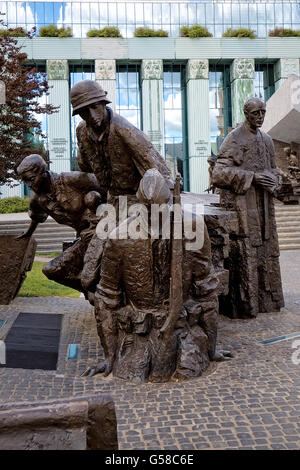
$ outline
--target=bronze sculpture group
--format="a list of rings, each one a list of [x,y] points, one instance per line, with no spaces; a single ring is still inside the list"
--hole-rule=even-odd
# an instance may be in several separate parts
[[[98,333],[104,354],[104,360],[87,369],[84,375],[91,376],[101,372],[107,375],[112,372],[115,376],[137,382],[153,381],[158,382],[199,376],[209,365],[210,361],[229,360],[232,356],[230,352],[216,350],[218,303],[218,281],[212,264],[211,245],[204,219],[192,213],[192,223],[201,226],[203,240],[200,247],[189,250],[182,223],[179,229],[174,207],[179,207],[180,220],[185,217],[185,207],[181,207],[180,178],[172,181],[167,165],[145,134],[109,108],[106,93],[97,82],[85,80],[74,85],[71,91],[73,114],[79,114],[82,119],[77,129],[79,172],[56,174],[48,170],[42,158],[37,155],[26,156],[18,168],[18,174],[34,192],[30,204],[31,225],[23,237],[30,237],[38,224],[51,215],[57,222],[67,224],[77,231],[77,239],[69,248],[45,266],[44,271],[47,277],[81,291],[94,307]],[[276,167],[272,139],[260,131],[265,111],[264,103],[252,98],[245,105],[245,123],[230,133],[223,143],[211,177],[212,185],[221,189],[221,207],[237,212],[239,229],[230,235],[230,273],[229,292],[225,300],[225,307],[233,317],[253,317],[259,312],[279,310],[283,303],[278,256],[278,243],[274,215],[273,197],[280,188],[280,177]],[[99,236],[99,223],[104,223],[110,208],[116,212],[115,227],[107,232],[106,237]],[[155,238],[152,233],[153,219],[152,208],[156,205],[164,206],[164,216],[159,219]],[[166,216],[170,216],[170,236],[166,237],[162,229]],[[139,236],[123,236],[133,224]],[[125,197],[128,213],[125,218],[119,215]]]

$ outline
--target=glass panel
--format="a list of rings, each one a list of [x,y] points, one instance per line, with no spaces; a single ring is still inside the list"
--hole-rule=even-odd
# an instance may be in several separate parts
[[[128,75],[128,88],[131,88],[138,89],[138,72],[129,72]]]
[[[54,14],[53,3],[48,2],[44,4],[45,12],[45,23],[48,24],[52,24],[54,23],[54,19],[53,14]]]
[[[136,22],[139,23],[143,23],[144,21],[144,15],[143,4],[140,3],[136,3],[135,6],[135,14]],[[150,18],[147,18],[147,21],[150,21]]]
[[[82,37],[82,29],[81,24],[78,24],[72,23],[72,31],[73,37],[79,38]]]
[[[36,23],[36,19],[35,9],[36,5],[32,2],[28,3],[26,3],[26,17],[27,29],[32,29],[30,28],[32,27],[28,26]],[[0,10],[1,12],[1,8]]]
[[[180,24],[178,23],[184,24],[183,20],[179,19],[179,11],[178,4],[171,4],[171,17],[164,18],[164,22],[169,23],[176,24]]]
[[[274,4],[267,4],[266,7],[267,19],[267,23],[272,25],[273,27],[274,19]]]
[[[130,3],[129,3],[127,4],[126,5],[127,23],[132,24],[136,23],[135,22],[135,17],[134,4]]]
[[[256,71],[255,74],[254,83],[254,87],[255,97],[257,97],[263,99],[264,99],[263,77],[263,72],[261,71]]]
[[[81,22],[84,23],[90,23],[90,12],[89,3],[81,3]]]
[[[265,4],[259,4],[258,6],[257,4],[258,18],[258,23],[261,24],[265,23],[266,19],[265,6]]]
[[[249,4],[241,4],[240,7],[241,18],[241,22],[244,24],[248,24],[249,22],[248,5]]]
[[[216,91],[214,89],[210,89],[212,90],[209,90],[209,105],[210,109],[212,109],[216,108]]]
[[[129,108],[138,108],[139,102],[138,98],[138,94],[137,94],[136,90],[135,90],[130,91],[129,89],[128,94],[128,98]]]
[[[256,28],[257,22],[257,5],[255,4],[249,4],[249,19],[250,23],[255,25]]]
[[[81,37],[87,37],[87,33],[90,29],[90,25],[88,24],[82,24],[81,27]]]
[[[284,22],[286,23],[290,23],[291,21],[291,10],[290,5],[286,5],[283,9],[284,13]]]
[[[206,17],[206,24],[213,24],[214,22],[214,5],[211,5],[206,3],[205,5]]]
[[[187,4],[180,4],[180,11],[179,20],[180,24],[185,25],[189,24],[188,23],[187,6]],[[173,19],[172,17],[172,21],[174,21]],[[178,22],[177,19],[176,22]]]
[[[132,25],[127,25],[126,28],[127,31],[126,35],[129,39],[130,38],[134,37],[135,28],[136,29],[134,24]]]
[[[232,4],[232,23],[236,23],[239,24],[240,22],[240,5],[238,4]]]
[[[231,22],[231,4],[224,4],[223,7],[223,12],[224,24],[226,25],[226,29],[230,26]]]
[[[154,15],[152,13],[152,4],[145,4],[144,2],[143,7],[142,15],[141,22],[141,23],[146,25],[147,24],[152,25],[152,23],[159,23],[160,21],[159,15],[158,14]]]
[[[165,31],[167,31],[170,37],[179,37],[180,35],[180,29],[179,25],[173,25],[169,26],[164,26],[162,29]]]
[[[292,7],[292,20],[293,24],[296,24],[300,22],[300,4],[293,4]]]
[[[153,17],[152,22],[156,24],[161,25],[162,23],[162,5],[158,4],[153,4]],[[147,19],[147,21],[151,21],[150,19],[152,18],[152,11],[148,13],[148,9],[146,9],[146,4],[145,6],[145,19]],[[148,19],[149,17],[149,20]]]
[[[170,5],[168,4],[162,4],[162,23],[166,23],[170,24]]]
[[[64,23],[72,23],[72,6],[71,2],[67,2],[62,4],[63,10],[62,18]]]
[[[4,2],[0,2],[0,12],[6,14],[7,10],[7,2],[3,1]]]
[[[26,23],[25,4],[21,3],[18,3],[17,6],[17,12],[16,10],[17,16],[16,14],[17,18],[16,21],[18,25],[20,25]],[[33,21],[33,18],[30,20]]]
[[[196,6],[195,4],[189,4],[188,7],[188,24],[191,25],[196,24],[197,21]]]
[[[127,92],[127,89],[124,89],[119,91],[119,96],[118,101],[120,109],[127,109],[129,106],[129,96]]]
[[[117,108],[117,112],[128,120],[137,127],[141,127],[140,116],[141,109],[140,104],[139,71],[137,65],[117,65],[117,94],[116,98]]]
[[[177,137],[178,138],[182,137],[182,114],[181,109],[165,109],[164,113],[165,119],[165,135],[166,139]]]
[[[215,24],[222,24],[223,22],[223,4],[216,4],[214,5],[215,19]]]
[[[139,128],[140,126],[140,121],[138,112],[136,110],[132,110],[126,109],[128,110],[121,110],[123,111],[119,113],[132,124],[136,127]]]
[[[210,136],[212,153],[216,155],[224,138],[227,133],[229,124],[231,126],[230,111],[231,107],[230,98],[230,83],[227,83],[229,74],[229,66],[225,65],[226,66],[211,66],[211,69],[209,73],[209,93],[210,115]]]
[[[115,26],[117,23],[117,7],[115,3],[111,3],[110,5],[109,3],[109,24]]]
[[[257,29],[257,33],[258,37],[263,38],[261,37],[266,37],[267,35],[268,29],[266,25],[265,24],[262,24],[258,25]]]
[[[92,64],[69,64],[70,78],[70,83],[71,87],[76,83],[82,80],[87,79],[95,80],[94,65]],[[71,169],[74,170],[78,169],[77,158],[77,151],[78,153],[76,134],[76,128],[81,120],[80,116],[78,115],[71,118],[71,138],[72,142],[71,159]]]
[[[125,24],[126,24],[126,8],[124,3],[122,3],[117,5],[118,24],[118,25]]]
[[[16,6],[16,2],[8,2],[7,5],[7,21],[10,26],[10,23],[16,23],[17,21]]]
[[[63,8],[62,3],[58,2],[53,2],[54,14],[54,23],[62,22],[62,12]]]
[[[276,24],[284,23],[283,22],[283,5],[281,4],[276,4],[274,5],[275,9],[275,14]]]
[[[206,24],[205,9],[205,5],[197,4],[197,24],[204,25]]]
[[[183,114],[182,91],[181,87],[182,69],[183,66],[179,65],[165,65],[164,69],[163,80],[164,119],[165,139],[165,159],[173,177],[174,177],[178,171],[184,176],[186,187],[188,184],[188,173],[185,175],[185,147],[183,144]]]
[[[106,25],[108,24],[108,11],[107,4],[105,3],[99,3],[100,21],[102,23]]]
[[[214,36],[217,37],[222,37],[222,35],[224,31],[223,25],[219,24],[221,25],[215,25],[214,28]]]

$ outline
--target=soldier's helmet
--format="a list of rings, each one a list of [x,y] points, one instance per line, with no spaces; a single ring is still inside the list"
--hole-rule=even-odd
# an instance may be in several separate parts
[[[36,154],[31,154],[23,159],[19,166],[17,168],[17,173],[20,177],[21,176],[25,173],[29,172],[29,171],[37,174],[38,173],[44,173],[47,169],[47,165],[45,161],[40,155]]]
[[[107,94],[100,85],[100,84],[95,81],[91,80],[82,80],[74,85],[71,90],[70,95],[71,102],[73,110],[72,116],[77,115],[80,109],[91,104],[99,101],[103,101],[108,104],[112,102],[106,98]]]

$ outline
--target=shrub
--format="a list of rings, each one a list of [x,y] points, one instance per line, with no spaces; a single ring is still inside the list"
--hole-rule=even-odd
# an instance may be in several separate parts
[[[141,28],[136,28],[134,35],[134,37],[168,37],[168,32],[164,31],[160,29],[158,30],[154,30],[150,28],[146,28],[140,27]]]
[[[242,28],[236,29],[228,28],[224,34],[223,32],[223,37],[231,37],[244,38],[248,38],[252,39],[256,38],[256,35],[254,31],[248,28]]]
[[[212,34],[208,31],[206,27],[195,24],[196,25],[190,26],[192,27],[185,26],[181,27],[180,31],[180,35],[183,37],[195,38],[204,37],[212,37]]]
[[[29,208],[29,198],[27,197],[10,197],[8,198],[0,199],[0,213],[5,214],[14,213],[27,212]]]
[[[280,28],[275,28],[274,30],[270,30],[269,32],[269,36],[272,37],[300,37],[300,30],[295,30]]]
[[[72,37],[72,31],[70,27],[64,28],[65,27],[59,28],[55,25],[52,24],[48,26],[41,27],[39,31],[39,36],[42,37],[60,37],[58,38]]]
[[[2,37],[6,36],[15,37],[25,37],[26,35],[26,31],[21,27],[16,27],[18,28],[1,29],[0,32],[0,36]]]
[[[105,27],[102,29],[93,29],[87,32],[87,37],[115,37],[122,38],[119,28],[115,27],[113,27],[107,26],[109,27]]]

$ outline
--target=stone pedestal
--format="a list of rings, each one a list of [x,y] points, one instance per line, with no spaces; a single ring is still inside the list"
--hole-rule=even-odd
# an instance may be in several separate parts
[[[254,59],[238,58],[233,60],[230,73],[231,75],[231,83],[232,105],[232,126],[235,127],[239,123],[244,122],[244,115],[243,111],[244,103],[250,98],[254,96],[254,84],[255,64]]]

